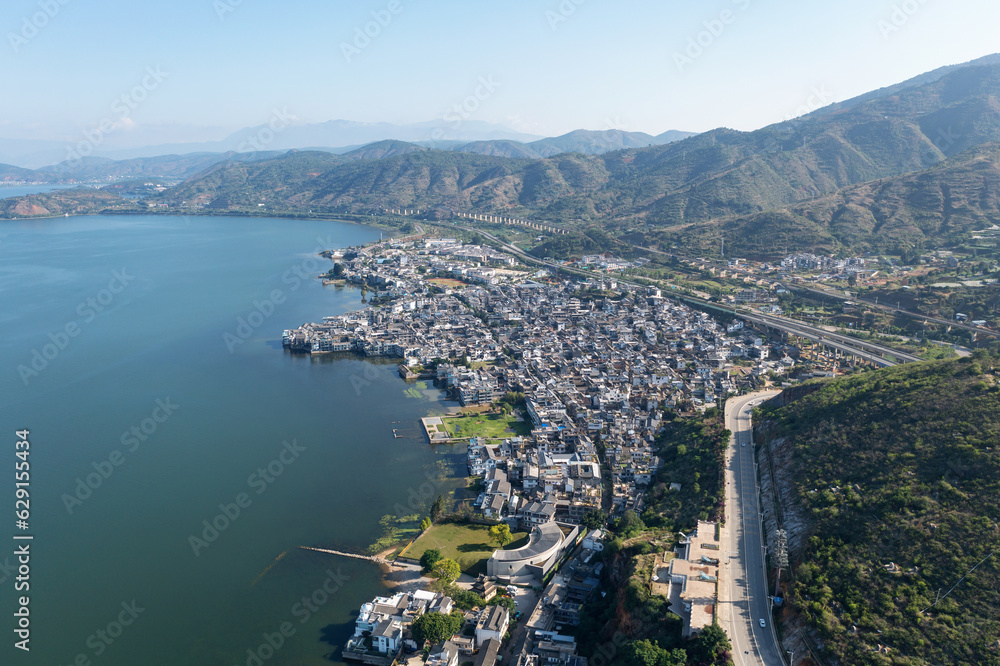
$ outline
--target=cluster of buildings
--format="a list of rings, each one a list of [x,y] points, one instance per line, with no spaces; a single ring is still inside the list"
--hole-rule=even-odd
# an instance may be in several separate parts
[[[411,637],[411,626],[415,620],[426,613],[440,613],[446,616],[456,611],[452,599],[442,594],[425,590],[417,590],[409,592],[398,592],[390,597],[377,597],[361,606],[355,622],[355,630],[342,651],[343,660],[375,666],[387,666],[397,660],[405,650],[415,652],[420,648]],[[494,666],[502,642],[508,630],[511,617],[506,607],[499,605],[487,605],[463,613],[463,624],[456,634],[431,647],[426,664],[433,666],[456,666],[460,662],[471,662],[478,666]]]
[[[514,666],[586,666],[587,659],[578,655],[575,633],[580,623],[584,604],[596,597],[600,587],[600,582],[604,564],[595,554],[603,549],[601,530],[594,530],[583,539],[581,552],[566,562],[544,587],[537,604],[525,613],[525,631],[511,647],[511,661]]]
[[[447,240],[385,242],[340,256],[352,258],[344,263],[340,276],[376,288],[379,305],[285,331],[284,342],[289,349],[313,353],[344,352],[400,358],[400,365],[437,381],[464,404],[488,404],[509,393],[524,395],[521,412],[529,422],[530,436],[469,443],[469,474],[483,477],[485,487],[474,507],[483,519],[506,521],[526,529],[551,521],[578,525],[589,510],[642,511],[644,489],[652,482],[658,465],[655,440],[667,419],[716,406],[721,398],[759,386],[769,373],[784,374],[790,367],[789,359],[772,358],[772,348],[756,333],[735,322],[724,327],[707,314],[663,297],[655,287],[632,292],[613,280],[537,282],[522,271],[505,270],[494,285],[468,279],[494,251]]]
[[[792,364],[739,320],[723,325],[709,315],[666,298],[655,287],[630,288],[611,279],[583,281],[539,280],[505,254],[449,239],[392,241],[333,255],[339,278],[375,291],[375,306],[285,331],[284,344],[293,351],[313,353],[349,352],[398,358],[402,372],[435,380],[465,406],[512,402],[525,426],[521,435],[492,439],[468,436],[468,473],[482,480],[473,511],[482,522],[502,521],[531,534],[523,548],[495,551],[487,563],[488,588],[498,584],[546,586],[536,607],[526,612],[526,631],[512,650],[516,665],[581,664],[573,634],[583,605],[599,587],[601,535],[582,529],[588,512],[643,511],[645,489],[655,482],[658,466],[656,438],[675,415],[690,415],[717,405],[727,395],[755,389],[771,374],[784,374]],[[683,551],[659,572],[689,636],[714,618],[718,555],[705,523],[682,545]],[[451,600],[427,591],[376,599],[361,609],[354,638],[344,653],[363,659],[397,655],[405,643],[408,625],[423,612],[451,612]],[[501,606],[468,612],[465,631],[431,650],[428,663],[450,666],[458,661],[495,660],[509,618]],[[582,541],[582,554],[565,562],[569,554]],[[757,300],[757,294],[749,290],[745,300]]]
[[[863,270],[866,262],[864,258],[854,257],[839,259],[832,256],[818,255],[810,253],[801,253],[788,256],[781,260],[780,268],[791,271],[820,271],[828,273],[839,273],[851,270]]]
[[[587,255],[583,255],[578,264],[585,267],[590,267],[609,272],[625,270],[629,268],[642,266],[649,262],[647,259],[640,259],[631,261],[615,257],[606,253],[607,254]]]
[[[673,558],[653,575],[654,582],[670,587],[666,594],[671,602],[670,609],[684,620],[683,635],[688,638],[697,635],[704,628],[716,622],[718,599],[718,585],[722,555],[717,523],[699,521],[697,528],[681,540]]]

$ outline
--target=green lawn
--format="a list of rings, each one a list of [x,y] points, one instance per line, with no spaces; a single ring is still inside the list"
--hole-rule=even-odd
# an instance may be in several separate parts
[[[498,414],[472,414],[474,415],[443,419],[444,426],[452,437],[464,438],[473,437],[485,437],[489,439],[499,439],[508,438],[515,435],[530,436],[530,423],[523,421],[518,421],[511,415],[505,416]]]
[[[449,523],[431,525],[407,551],[406,556],[418,560],[426,549],[438,548],[444,557],[454,559],[464,572],[473,576],[486,572],[486,562],[496,548],[495,544],[490,542],[488,531],[489,527],[484,525]],[[513,532],[514,540],[505,548],[509,549],[518,548],[526,544],[529,536],[527,532]]]

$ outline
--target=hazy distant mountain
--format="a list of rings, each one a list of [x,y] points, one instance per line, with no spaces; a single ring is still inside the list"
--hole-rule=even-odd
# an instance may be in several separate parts
[[[47,175],[58,180],[87,181],[99,181],[111,179],[153,177],[180,180],[194,175],[217,163],[228,160],[240,162],[256,161],[275,157],[281,153],[274,151],[255,153],[197,153],[182,155],[163,155],[154,157],[123,160],[113,160],[102,157],[89,157],[66,161],[31,172],[41,176]]]
[[[26,181],[31,182],[48,182],[56,179],[44,174],[40,174],[33,170],[7,164],[0,164],[0,182]]]
[[[69,144],[65,142],[46,140],[0,138],[0,163],[5,163],[31,169],[65,160],[69,157]]]
[[[366,123],[343,120],[335,120],[311,124],[298,124],[294,117],[275,112],[274,117],[265,124],[241,129],[218,141],[150,146],[126,150],[108,151],[105,156],[118,159],[198,152],[218,152],[283,151],[316,147],[333,152],[340,152],[384,140],[395,140],[411,142],[432,141],[456,141],[467,142],[480,140],[509,139],[521,141],[537,140],[541,137],[515,131],[505,127],[480,121],[466,120],[457,125],[442,120],[400,125],[389,123]]]
[[[543,156],[548,156],[568,152],[578,152],[586,154],[600,154],[616,150],[665,144],[695,135],[695,133],[672,130],[658,136],[654,136],[640,132],[628,132],[620,130],[590,131],[586,130],[577,130],[558,137],[544,139],[530,143],[530,147]]]
[[[415,152],[424,152],[430,149],[409,142],[394,140],[386,140],[366,145],[348,152],[342,154],[343,157],[356,160],[382,159],[399,155],[403,155]]]
[[[530,144],[509,140],[494,140],[492,141],[478,141],[453,147],[451,150],[468,153],[513,158],[521,158],[536,159],[544,156],[533,149]]]
[[[620,130],[591,131],[587,130],[576,130],[565,135],[543,139],[525,144],[513,141],[481,141],[454,148],[459,151],[519,158],[540,158],[568,152],[577,152],[590,155],[597,155],[626,148],[641,147],[666,144],[692,136],[697,133],[672,130],[656,136],[640,132],[628,132]]]
[[[596,131],[579,130],[562,136],[526,143],[510,140],[487,140],[468,143],[444,139],[418,143],[388,139],[358,146],[302,148],[342,155],[352,160],[382,159],[408,153],[429,150],[428,144],[444,149],[514,158],[536,158],[567,152],[598,154],[634,145],[653,145],[664,142],[661,137],[672,140],[692,133],[671,131],[655,137],[644,133],[629,133],[616,130]],[[228,160],[255,161],[275,157],[287,151],[279,150],[176,153],[114,160],[107,157],[92,156],[42,167],[35,172],[22,170],[8,180],[67,181],[103,181],[113,179],[154,177],[180,180],[192,176],[217,163]],[[241,145],[244,149],[261,143],[245,139]]]
[[[242,153],[276,154],[290,150],[320,150],[337,154],[345,154],[381,141],[402,141],[437,149],[453,149],[512,157],[545,157],[564,152],[595,154],[623,148],[662,144],[692,135],[674,130],[655,136],[638,132],[578,130],[558,137],[544,138],[511,130],[503,126],[469,120],[458,124],[436,121],[403,125],[336,120],[313,124],[295,124],[294,118],[276,112],[270,123],[238,130],[222,140],[152,145],[128,149],[114,149],[99,145],[89,157],[118,160],[130,160],[171,155]],[[28,168],[43,168],[67,160],[71,145],[63,142],[0,138],[0,163],[9,163]]]

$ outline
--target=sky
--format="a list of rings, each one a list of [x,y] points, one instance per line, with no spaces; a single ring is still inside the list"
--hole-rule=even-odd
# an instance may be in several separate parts
[[[4,83],[0,109],[0,138],[66,140],[105,121],[121,145],[220,139],[234,130],[267,122],[281,108],[302,123],[342,119],[369,122],[411,123],[445,118],[458,105],[463,117],[551,137],[575,129],[622,129],[656,134],[671,129],[702,131],[722,126],[749,131],[934,69],[1000,51],[1000,4],[993,0],[844,0],[833,2],[742,0],[675,1],[509,0],[497,2],[386,0],[271,0],[172,0],[166,3],[125,0],[5,0],[0,6],[0,74]]]

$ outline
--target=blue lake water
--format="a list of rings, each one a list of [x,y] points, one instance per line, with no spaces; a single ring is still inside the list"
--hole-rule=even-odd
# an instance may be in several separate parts
[[[0,663],[70,664],[82,654],[93,664],[241,664],[268,639],[281,645],[264,664],[327,664],[351,631],[358,605],[385,590],[375,565],[298,549],[302,545],[358,550],[380,537],[379,517],[396,512],[422,490],[449,491],[463,468],[459,450],[430,447],[418,431],[418,418],[447,408],[439,391],[426,386],[413,398],[392,366],[352,358],[293,356],[280,347],[281,330],[363,306],[359,290],[324,287],[313,277],[331,266],[315,252],[377,240],[380,231],[348,223],[205,217],[101,216],[0,223],[0,397],[0,426],[7,445],[0,455],[0,494],[10,506],[0,537],[0,580],[4,634]],[[31,655],[26,659],[13,648],[14,580],[4,565],[13,561],[15,430],[30,429],[31,501]],[[281,642],[273,635],[287,621],[295,632]]]
[[[0,199],[50,192],[56,190],[77,187],[79,185],[51,184],[31,184],[33,185],[4,186],[0,186]]]

